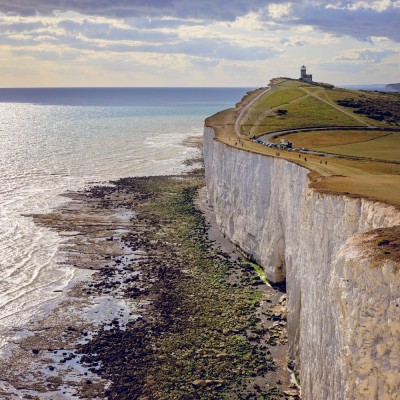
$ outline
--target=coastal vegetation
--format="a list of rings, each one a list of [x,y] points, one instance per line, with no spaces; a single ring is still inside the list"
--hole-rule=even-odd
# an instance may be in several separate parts
[[[250,93],[233,109],[226,110],[207,119],[206,124],[213,127],[216,133],[216,139],[228,144],[248,151],[286,159],[310,170],[311,185],[322,192],[344,194],[351,196],[371,198],[398,206],[400,205],[400,125],[398,119],[400,112],[400,95],[395,93],[379,93],[326,88],[322,86],[314,86],[295,80],[280,78],[271,81],[271,90],[263,92],[262,88]],[[299,152],[275,149],[250,141],[251,138],[277,132],[274,142],[279,142],[280,138],[290,140],[294,147],[311,149],[327,153],[325,157],[307,152]],[[242,109],[246,109],[240,121],[240,137],[236,134],[234,124],[237,116]],[[248,108],[245,107],[260,94],[263,95]],[[304,132],[295,132],[299,128],[311,128]],[[314,127],[326,129],[312,131]],[[370,118],[380,115],[384,118]],[[285,114],[277,110],[286,110]]]
[[[248,111],[241,124],[241,133],[246,134],[255,135],[288,129],[292,127],[302,128],[307,127],[334,126],[360,126],[360,121],[342,112],[323,101],[318,97],[318,93],[328,91],[320,87],[315,87],[296,81],[287,81],[279,85],[271,91],[268,95],[264,96],[253,106]],[[276,112],[281,109],[286,109],[284,114]]]
[[[383,131],[375,130],[377,131],[369,130],[353,130],[346,131],[328,130],[326,131],[315,131],[301,132],[284,135],[285,139],[293,143],[293,147],[308,148],[320,148],[332,146],[344,145],[358,143],[372,140],[392,134]],[[272,141],[275,143],[279,143],[279,137],[275,137]]]
[[[299,391],[286,367],[287,342],[286,321],[286,297],[283,286],[272,287],[263,283],[254,268],[232,244],[221,235],[199,192],[204,185],[204,171],[200,169],[188,175],[126,178],[101,186],[92,186],[83,192],[69,193],[72,202],[49,214],[33,216],[37,223],[65,234],[64,260],[79,269],[92,272],[88,278],[81,281],[59,307],[43,321],[37,321],[32,334],[20,339],[19,346],[13,349],[12,360],[18,360],[17,369],[11,369],[4,358],[0,363],[3,379],[18,389],[18,398],[54,398],[53,394],[63,392],[64,396],[92,399],[209,399],[268,399],[299,398]],[[7,398],[7,389],[0,387],[0,398]]]
[[[326,131],[319,131],[303,132],[284,135],[284,138],[292,143],[294,148],[307,148],[326,153],[340,155],[366,158],[389,161],[400,161],[400,132],[391,132],[379,130],[349,130],[343,131],[330,130]],[[276,137],[272,142],[279,143],[279,137]]]
[[[286,342],[286,337],[283,329],[285,316],[273,311],[272,298],[283,294],[265,286],[251,265],[241,259],[232,259],[230,255],[218,248],[208,236],[208,224],[195,203],[199,188],[204,184],[201,174],[187,177],[163,177],[147,179],[125,179],[116,183],[116,193],[141,193],[141,200],[136,207],[138,223],[148,227],[138,238],[132,231],[125,239],[129,243],[135,243],[151,249],[152,259],[147,274],[153,282],[147,289],[148,296],[143,292],[131,292],[139,299],[151,299],[152,307],[143,318],[128,325],[126,329],[101,330],[91,341],[81,347],[84,363],[91,368],[101,364],[100,376],[113,383],[106,393],[110,399],[213,399],[226,398],[249,399],[277,399],[285,397],[285,390],[296,398],[297,391],[289,388],[290,381],[280,373],[269,347]]]
[[[400,161],[400,132],[392,132],[382,136],[367,140],[354,141],[353,143],[340,143],[336,145],[326,146],[312,146],[318,151],[347,156],[352,156],[389,161]],[[372,139],[372,143],[368,142]]]
[[[380,121],[384,123],[396,126],[400,126],[400,97],[398,94],[390,93],[381,94],[377,93],[371,93],[367,95],[361,92],[356,92],[348,97],[342,98],[343,94],[338,91],[332,96],[333,99],[337,98],[336,102],[341,106],[353,109],[353,112],[359,114],[363,115],[375,121]]]

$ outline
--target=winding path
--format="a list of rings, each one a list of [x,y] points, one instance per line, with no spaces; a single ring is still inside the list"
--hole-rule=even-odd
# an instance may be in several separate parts
[[[322,102],[351,117],[358,122],[359,122],[364,126],[334,126],[312,127],[295,128],[267,133],[257,137],[265,144],[275,144],[269,140],[277,136],[295,133],[316,131],[339,130],[379,130],[393,132],[398,132],[400,129],[378,127],[370,124],[362,119],[343,109],[332,102],[322,99],[315,94],[301,87],[298,88],[306,93],[306,96],[301,97],[292,101],[288,102],[288,104],[301,100],[307,97],[311,96]],[[265,89],[241,109],[234,125],[234,131],[238,138],[248,138],[248,136],[240,134],[240,125],[241,121],[251,106],[269,91],[271,90],[274,85],[265,87]],[[301,150],[303,153],[329,157],[336,156],[333,154],[310,150]],[[264,115],[271,112],[272,109],[264,112],[260,115]]]
[[[305,97],[311,96],[318,100],[347,115],[363,125],[363,129],[376,129],[376,126],[372,125],[351,113],[344,110],[340,107],[327,100],[322,99],[315,94],[301,87],[298,88],[305,92],[306,96],[300,98],[290,102],[288,104],[301,100]],[[234,127],[234,131],[236,135],[240,138],[244,138],[247,136],[240,134],[240,129],[241,121],[248,110],[255,103],[263,96],[272,89],[272,86],[267,86],[264,90],[246,105],[243,108],[240,112],[235,122]],[[275,132],[265,135],[260,138],[265,139],[269,142],[269,138],[278,133],[293,133],[303,131],[311,131],[307,128],[295,128],[285,131]],[[323,127],[313,128],[313,130],[328,130],[337,129],[337,126],[333,127]],[[346,127],[339,127],[342,129],[349,129]],[[353,127],[356,129],[360,129],[360,127]],[[270,113],[271,109],[266,111]],[[264,115],[265,113],[261,114]]]
[[[240,112],[235,122],[234,129],[235,134],[240,138],[245,138],[246,136],[241,134],[240,131],[240,122],[242,118],[250,107],[263,96],[269,91],[270,91],[272,87],[271,86],[267,86],[263,91],[246,105],[243,108]]]
[[[324,131],[337,130],[339,131],[344,130],[358,130],[369,131],[367,130],[375,131],[377,130],[387,132],[399,132],[400,130],[396,128],[375,127],[373,126],[364,127],[344,126],[342,127],[334,126],[326,127],[315,127],[299,128],[287,130],[271,132],[258,137],[258,139],[263,141],[266,144],[275,144],[269,140],[277,136],[283,136],[289,134],[304,132]],[[320,152],[309,150],[306,151],[302,150],[304,153],[330,157],[335,156],[335,154]],[[355,158],[363,159],[363,157],[357,157]]]
[[[333,103],[326,100],[321,99],[320,97],[302,87],[299,87],[301,90],[320,101],[328,105],[345,114],[349,116],[353,119],[359,122],[365,126],[371,128],[377,128],[360,118],[355,115],[353,114],[355,113],[348,112],[344,110],[340,107]]]

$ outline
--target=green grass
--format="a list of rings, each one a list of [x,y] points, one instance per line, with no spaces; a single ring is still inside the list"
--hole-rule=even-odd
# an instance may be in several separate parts
[[[229,109],[207,118],[207,124],[214,128],[217,140],[233,147],[259,154],[286,159],[310,170],[311,187],[326,193],[344,193],[356,197],[365,197],[395,205],[400,207],[400,163],[383,162],[378,160],[399,160],[397,150],[399,146],[397,134],[378,142],[377,136],[376,140],[354,144],[353,148],[348,148],[349,142],[339,143],[347,147],[340,149],[344,154],[351,154],[361,156],[376,157],[376,160],[367,159],[363,160],[357,159],[332,157],[326,158],[310,155],[305,156],[295,152],[280,151],[278,156],[276,150],[247,140],[238,140],[233,128],[239,109]],[[313,97],[304,100],[296,102],[282,108],[288,109],[289,113],[285,118],[279,117],[264,118],[272,121],[270,126],[260,126],[265,111],[254,117],[254,126],[246,125],[244,131],[259,134],[277,129],[294,128],[306,125],[312,122],[323,127],[325,120],[332,126],[332,120],[338,122],[336,126],[351,125],[361,125],[360,121],[351,118],[352,108],[339,106],[339,110]],[[332,105],[338,106],[333,99],[351,97],[362,95],[373,104],[378,101],[380,108],[386,101],[387,95],[383,94],[360,92],[339,89],[327,90],[292,81],[282,83],[269,92],[266,97],[277,91],[277,89],[285,87],[289,90],[302,88],[320,96],[321,100],[329,101],[332,97]],[[396,115],[400,112],[400,106],[397,102],[400,96],[392,96],[389,111]],[[326,151],[333,152],[333,146],[340,144],[330,142]],[[249,102],[249,97],[245,97],[239,104],[242,106]],[[359,114],[353,114],[357,117],[367,121],[367,118]],[[303,108],[309,104],[312,101],[311,108]],[[371,139],[361,136],[360,140]],[[299,115],[293,117],[295,110]],[[370,147],[370,143],[374,143],[374,148]],[[352,123],[348,122],[347,118],[351,119]],[[307,145],[306,147],[317,147]],[[365,149],[358,146],[365,146]]]
[[[184,179],[179,181],[167,180],[160,186],[152,187],[152,191],[158,195],[146,206],[141,206],[146,212],[146,220],[160,221],[166,232],[150,239],[163,240],[178,244],[179,254],[183,262],[182,266],[191,271],[190,278],[174,281],[172,296],[179,298],[179,318],[174,319],[176,326],[171,322],[169,332],[163,335],[157,343],[157,354],[164,354],[166,362],[158,363],[152,367],[151,376],[157,376],[154,398],[164,399],[177,398],[223,398],[227,392],[234,390],[246,391],[245,384],[255,372],[261,376],[273,367],[273,359],[261,351],[259,344],[250,342],[243,333],[249,330],[253,331],[257,327],[256,312],[262,294],[241,282],[235,287],[228,283],[230,274],[237,274],[241,265],[239,261],[232,262],[224,258],[218,257],[219,251],[211,249],[211,244],[206,237],[205,220],[194,204],[198,188],[204,181],[197,179]],[[223,388],[194,389],[192,382],[197,379],[221,380],[225,383]],[[256,276],[249,273],[249,279],[253,280]]]
[[[252,133],[256,134],[271,132],[288,129],[307,127],[332,126],[359,126],[360,122],[332,107],[324,103],[313,97],[308,97],[283,107],[288,111],[286,116],[282,117],[275,114],[263,118],[258,122],[256,127],[253,127],[252,121],[247,121],[243,127],[243,131],[248,131],[252,128]]]
[[[261,281],[265,283],[266,285],[271,286],[270,283],[266,277],[265,270],[259,265],[254,263],[247,260],[248,261],[244,261],[248,264],[251,265],[261,280]]]
[[[360,91],[351,91],[340,89],[326,89],[322,87],[305,84],[298,81],[286,81],[276,86],[255,104],[251,108],[242,120],[241,131],[244,134],[258,135],[264,133],[294,128],[318,126],[361,126],[365,124],[382,127],[387,126],[398,126],[399,124],[393,121],[399,121],[400,115],[400,96],[391,94],[367,93]],[[350,98],[363,105],[358,109],[344,106],[339,102]],[[287,116],[280,116],[275,113],[278,108],[288,110]],[[381,121],[370,116],[377,115],[384,115],[388,113],[388,117]]]
[[[265,116],[269,114],[274,114],[274,110],[281,108],[285,109],[288,104],[308,95],[303,90],[299,89],[300,83],[295,81],[287,81],[275,87],[264,96],[257,101],[246,114],[242,121],[241,128],[242,133],[248,132],[248,125],[258,125],[260,122],[260,116]]]
[[[278,90],[274,91],[271,95],[263,97],[260,102],[253,108],[254,112],[265,111],[265,109],[278,107],[293,101],[297,99],[306,95],[303,91],[299,89],[293,88],[294,89]]]
[[[400,132],[396,132],[379,138],[363,142],[341,145],[315,148],[316,150],[343,155],[373,158],[388,161],[400,161]]]
[[[349,101],[360,104],[359,109],[352,107],[340,107],[343,109],[350,112],[359,111],[355,115],[376,126],[400,126],[400,95],[395,93],[390,94],[386,93],[381,93],[357,91],[350,91],[342,89],[337,89],[329,91],[324,91],[324,94],[336,104],[337,101]],[[373,115],[380,115],[389,112],[390,116],[384,116],[382,121],[372,117]]]
[[[282,138],[292,142],[293,146],[301,148],[304,147],[312,149],[323,148],[327,148],[330,146],[339,146],[368,141],[373,140],[388,135],[388,132],[381,131],[361,130],[354,130],[349,131],[345,130],[341,131],[335,130],[328,130],[326,131],[322,131],[302,132],[290,134],[279,137],[275,137],[272,141],[276,143]]]

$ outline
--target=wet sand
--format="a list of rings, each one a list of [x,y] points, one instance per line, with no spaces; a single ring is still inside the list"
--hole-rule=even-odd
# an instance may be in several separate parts
[[[252,267],[232,244],[219,234],[212,211],[206,204],[202,170],[197,170],[189,175],[162,177],[120,179],[111,186],[97,186],[80,193],[69,193],[71,202],[50,214],[34,216],[35,222],[55,230],[64,237],[63,253],[66,263],[82,270],[82,280],[66,290],[62,301],[45,319],[32,322],[25,333],[15,340],[8,353],[0,362],[0,399],[51,399],[259,399],[298,398],[298,391],[286,366],[287,340],[285,328],[285,288],[270,288],[260,280]]]

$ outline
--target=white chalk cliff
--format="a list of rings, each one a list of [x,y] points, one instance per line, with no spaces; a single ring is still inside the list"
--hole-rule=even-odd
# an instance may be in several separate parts
[[[381,400],[400,399],[400,275],[399,266],[389,261],[373,262],[373,255],[368,253],[365,242],[374,235],[373,229],[400,225],[400,213],[393,207],[377,202],[345,196],[321,194],[308,187],[308,170],[282,159],[255,154],[232,147],[215,140],[213,128],[206,127],[204,134],[204,156],[209,204],[213,206],[221,231],[264,267],[268,278],[275,282],[286,280],[287,288],[289,350],[289,361],[300,377],[303,399],[377,399]]]

